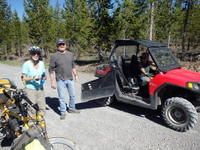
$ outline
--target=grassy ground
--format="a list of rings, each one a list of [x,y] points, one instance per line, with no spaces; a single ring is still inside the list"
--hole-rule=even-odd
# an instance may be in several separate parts
[[[0,61],[1,64],[6,64],[12,66],[22,66],[23,63],[20,61],[15,61],[11,60],[13,61],[9,60],[3,60],[5,61]]]

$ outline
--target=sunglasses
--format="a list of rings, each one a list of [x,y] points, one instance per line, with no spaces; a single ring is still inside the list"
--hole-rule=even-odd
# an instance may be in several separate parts
[[[42,54],[39,52],[31,52],[30,55],[35,56],[36,55],[40,56]]]
[[[64,46],[65,44],[66,43],[61,43],[56,46]]]

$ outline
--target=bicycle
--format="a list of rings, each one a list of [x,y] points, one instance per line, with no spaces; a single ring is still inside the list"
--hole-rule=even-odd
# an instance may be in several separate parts
[[[47,134],[46,128],[46,124],[44,118],[42,114],[39,110],[38,106],[33,104],[28,97],[25,92],[21,89],[17,89],[17,88],[13,82],[12,82],[8,79],[0,79],[0,131],[1,135],[0,136],[0,140],[6,138],[6,137],[12,139],[13,139],[13,143],[11,147],[11,149],[17,145],[20,145],[21,139],[23,138],[25,139],[32,134],[35,134],[39,140],[41,142],[45,143],[44,146],[47,150],[66,150],[70,149],[73,150],[78,149],[75,143],[67,139],[63,138],[49,138]],[[25,143],[26,145],[30,142],[26,141]],[[59,148],[57,147],[59,144]]]

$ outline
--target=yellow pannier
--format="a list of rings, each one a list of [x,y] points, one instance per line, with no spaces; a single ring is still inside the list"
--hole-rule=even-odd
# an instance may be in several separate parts
[[[0,79],[0,104],[2,104],[6,103],[9,99],[11,94],[12,93],[4,88],[5,87],[10,87],[8,88],[12,87],[12,85],[9,79]]]
[[[42,144],[40,143],[38,139],[34,139],[32,142],[25,146],[24,150],[46,150]]]

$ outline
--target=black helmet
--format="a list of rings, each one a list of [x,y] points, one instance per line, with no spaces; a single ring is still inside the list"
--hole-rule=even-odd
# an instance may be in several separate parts
[[[42,61],[41,54],[41,48],[37,46],[33,46],[28,49],[28,50],[31,56],[33,56],[37,54],[39,57],[39,59],[35,60],[31,57],[32,62],[36,65],[37,64],[38,64],[41,59]]]
[[[41,52],[41,48],[37,46],[31,46],[28,50],[30,54],[39,54],[40,56]]]

